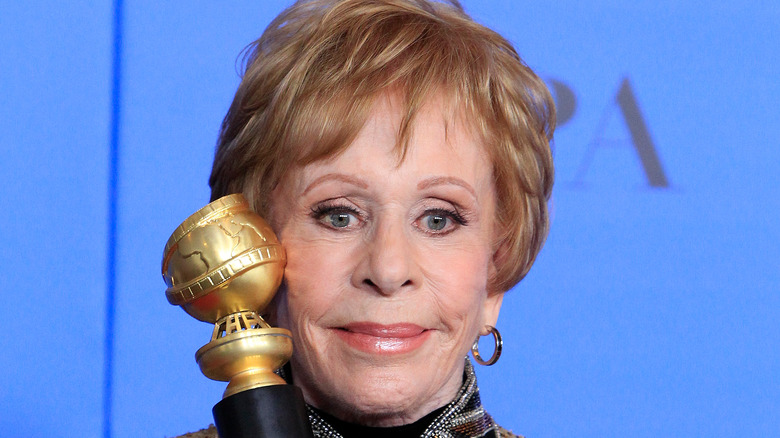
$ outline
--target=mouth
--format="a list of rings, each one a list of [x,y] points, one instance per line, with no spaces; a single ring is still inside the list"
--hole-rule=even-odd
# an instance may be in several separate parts
[[[412,323],[382,324],[370,322],[354,322],[341,327],[335,328],[335,334],[351,347],[370,354],[388,355],[408,353],[421,347],[430,336],[430,330]]]

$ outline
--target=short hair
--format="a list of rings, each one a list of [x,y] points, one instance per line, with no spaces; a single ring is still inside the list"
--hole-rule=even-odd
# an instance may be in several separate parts
[[[350,145],[367,120],[374,98],[385,91],[398,92],[404,105],[398,145],[401,161],[407,149],[411,123],[424,102],[439,92],[466,117],[473,135],[482,141],[491,162],[497,199],[494,251],[495,272],[487,286],[490,292],[504,292],[525,277],[545,241],[549,226],[548,205],[554,174],[550,145],[555,125],[554,101],[543,81],[521,59],[511,44],[497,33],[473,21],[457,1],[441,2],[422,0],[311,0],[296,2],[272,21],[260,38],[245,48],[242,80],[222,124],[211,175],[212,200],[231,193],[243,192],[256,212],[269,216],[271,192],[291,169],[339,154]]]

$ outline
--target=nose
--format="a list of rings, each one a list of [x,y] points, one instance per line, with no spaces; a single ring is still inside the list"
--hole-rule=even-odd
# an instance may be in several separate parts
[[[407,288],[414,286],[417,282],[410,238],[405,231],[401,222],[386,220],[379,222],[365,243],[365,256],[355,273],[353,280],[356,286],[374,291],[383,295],[391,295]]]

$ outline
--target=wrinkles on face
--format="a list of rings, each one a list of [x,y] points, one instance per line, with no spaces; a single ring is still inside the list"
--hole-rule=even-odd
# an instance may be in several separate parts
[[[394,150],[400,114],[392,98],[379,100],[362,132],[341,155],[294,170],[272,194],[271,222],[287,252],[285,286],[274,303],[278,324],[291,330],[294,338],[293,377],[308,402],[340,418],[384,427],[412,422],[450,401],[461,384],[463,357],[484,324],[496,322],[498,304],[485,292],[491,264],[495,201],[492,168],[481,145],[460,125],[451,123],[445,137],[442,102],[430,102],[418,116],[407,157],[399,164]]]

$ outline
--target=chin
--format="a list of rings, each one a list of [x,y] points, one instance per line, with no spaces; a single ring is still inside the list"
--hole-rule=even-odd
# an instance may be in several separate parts
[[[424,354],[419,357],[407,357],[390,360],[386,357],[375,358],[373,363],[364,357],[352,357],[346,360],[331,360],[332,366],[320,367],[320,372],[310,376],[304,374],[302,381],[296,380],[296,384],[301,383],[307,402],[343,420],[367,425],[385,427],[411,423],[449,402],[455,395],[462,381],[462,365],[448,372],[443,370],[441,364],[430,361],[430,356]]]
[[[325,409],[343,420],[367,425],[387,427],[410,423],[420,418],[438,406],[428,408],[429,401],[418,392],[421,383],[409,378],[402,373],[394,372],[375,372],[359,379],[355,379],[351,384],[342,386],[343,390],[338,394],[331,394],[330,406]]]

